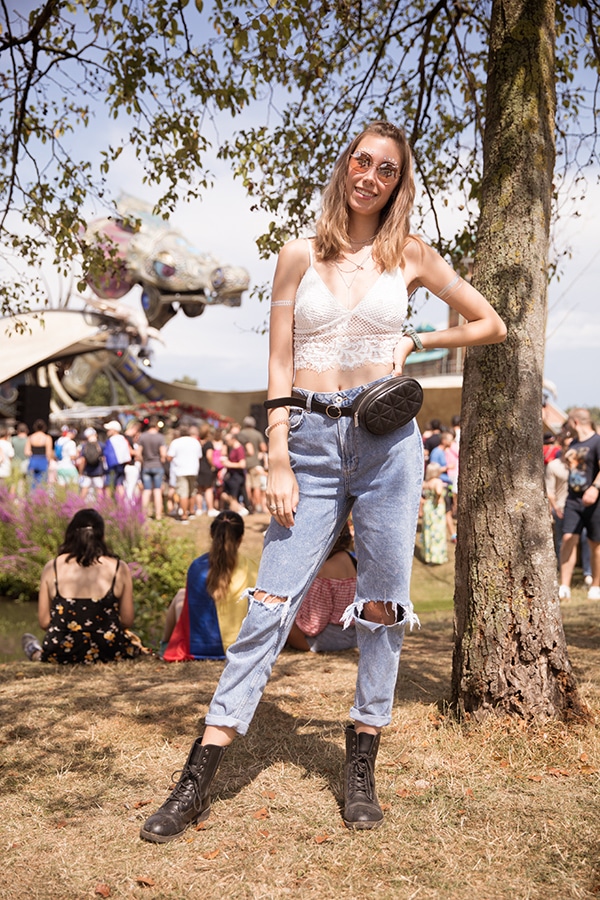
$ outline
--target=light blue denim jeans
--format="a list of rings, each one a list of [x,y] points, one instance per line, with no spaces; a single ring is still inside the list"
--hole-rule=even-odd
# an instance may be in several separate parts
[[[340,406],[350,405],[364,387],[335,393],[312,393],[297,389],[293,393],[307,397],[307,410],[291,409],[289,444],[291,464],[298,481],[300,498],[293,528],[287,529],[272,520],[267,532],[255,590],[284,599],[278,603],[258,601],[249,591],[249,610],[236,641],[226,653],[227,661],[205,720],[207,725],[230,727],[245,735],[276,660],[286,640],[304,596],[352,510],[357,562],[357,585],[354,603],[345,611],[343,622],[355,621],[359,654],[355,700],[349,717],[377,728],[390,723],[399,658],[406,625],[419,624],[408,595],[423,474],[422,439],[415,421],[387,435],[373,436],[347,416],[336,419],[310,410],[311,399]],[[397,624],[389,626],[376,624],[359,617],[367,601],[388,602],[396,611]]]

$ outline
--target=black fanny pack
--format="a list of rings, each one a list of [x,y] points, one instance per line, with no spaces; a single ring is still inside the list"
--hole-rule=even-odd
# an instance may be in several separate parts
[[[420,410],[423,400],[423,391],[421,386],[415,379],[408,376],[396,376],[364,390],[356,397],[351,406],[343,407],[312,400],[310,406],[311,411],[321,412],[333,419],[344,417],[352,417],[355,423],[374,435],[381,435],[389,433],[405,425],[415,417]],[[307,408],[306,397],[288,397],[264,401],[264,408],[269,409],[285,406]]]

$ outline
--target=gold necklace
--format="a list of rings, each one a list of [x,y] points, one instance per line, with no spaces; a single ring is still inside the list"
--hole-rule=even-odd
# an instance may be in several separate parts
[[[365,240],[359,241],[361,240],[348,239],[349,244],[357,244],[361,246],[368,244],[373,242],[376,236],[377,235],[374,235],[369,238]]]
[[[371,256],[372,254],[372,248],[370,248],[368,253],[366,257],[359,263],[357,263],[352,260],[348,259],[345,255],[341,255],[343,260],[354,268],[349,272],[344,272],[336,261],[334,264],[340,273],[341,274],[350,274],[355,273],[360,270],[363,270],[365,265]]]
[[[371,256],[372,249],[371,247],[368,254],[360,264],[357,264],[343,256],[341,257],[348,263],[354,266],[354,270],[350,272],[345,272],[337,262],[333,262],[346,289],[346,301],[345,306],[350,309],[350,299],[351,289],[359,271],[363,271],[366,263]],[[345,275],[351,275],[350,282],[346,281]]]

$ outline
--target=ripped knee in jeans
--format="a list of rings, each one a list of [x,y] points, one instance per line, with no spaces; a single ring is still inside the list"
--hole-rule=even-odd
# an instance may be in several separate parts
[[[278,595],[272,594],[261,589],[254,588],[246,591],[243,596],[247,598],[249,602],[249,611],[253,604],[257,603],[266,608],[275,609],[280,609],[280,621],[282,626],[286,625],[291,604],[291,597],[282,597]]]
[[[414,611],[413,604],[409,601],[405,604],[395,601],[372,601],[358,599],[347,607],[342,616],[341,622],[346,629],[356,618],[377,625],[382,625],[389,627],[396,625],[409,626],[411,630],[415,625],[420,628],[420,622]]]
[[[403,617],[403,610],[399,605],[384,601],[366,601],[360,613],[360,618],[373,623],[389,626],[401,621]]]
[[[255,589],[253,596],[253,600],[269,605],[280,603],[284,603],[290,598],[274,595],[266,592],[262,590]]]

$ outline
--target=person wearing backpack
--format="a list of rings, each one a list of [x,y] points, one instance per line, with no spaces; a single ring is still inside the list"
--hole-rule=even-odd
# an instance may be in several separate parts
[[[116,420],[112,420],[104,425],[107,435],[107,439],[104,445],[104,456],[106,467],[106,486],[110,491],[111,487],[117,496],[123,496],[125,492],[124,484],[125,480],[125,467],[131,462],[132,456],[130,445],[122,433],[122,425]]]
[[[78,465],[81,473],[79,483],[81,497],[85,499],[92,486],[97,496],[102,496],[104,489],[104,460],[102,448],[98,440],[97,432],[90,427],[84,430],[84,441],[82,445]]]

